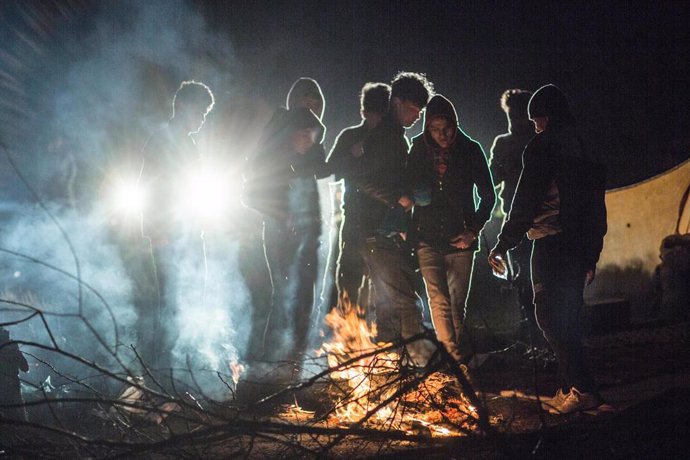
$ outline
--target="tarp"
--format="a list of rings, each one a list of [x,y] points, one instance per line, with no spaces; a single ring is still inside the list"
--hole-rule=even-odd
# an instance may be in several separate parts
[[[676,227],[679,220],[679,207],[684,194],[690,184],[690,159],[676,167],[657,176],[633,185],[607,191],[605,198],[608,216],[608,229],[598,267],[598,274],[593,285],[586,293],[588,298],[618,297],[630,300],[632,305],[648,302],[649,283],[656,266],[660,263],[659,250],[662,239],[667,236],[676,232]],[[687,233],[690,214],[687,202],[680,220],[680,233]]]

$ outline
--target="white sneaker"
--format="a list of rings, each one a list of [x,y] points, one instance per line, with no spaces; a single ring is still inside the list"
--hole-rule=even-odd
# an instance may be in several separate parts
[[[563,392],[562,388],[559,388],[553,398],[546,398],[541,400],[541,406],[544,411],[552,412],[550,411],[561,406],[566,399],[570,392],[566,393]]]
[[[550,413],[560,415],[570,414],[575,412],[591,410],[600,406],[602,402],[599,396],[591,392],[580,392],[577,388],[573,387],[560,404],[548,409]]]

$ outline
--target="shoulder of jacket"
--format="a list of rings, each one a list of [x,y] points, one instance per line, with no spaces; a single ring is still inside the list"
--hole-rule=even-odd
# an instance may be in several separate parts
[[[483,155],[483,149],[480,143],[459,129],[457,135],[454,148],[461,152],[465,152],[469,154],[475,154],[478,152]]]

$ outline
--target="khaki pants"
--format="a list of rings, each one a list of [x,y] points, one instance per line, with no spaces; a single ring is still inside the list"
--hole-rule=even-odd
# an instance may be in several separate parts
[[[462,331],[465,315],[466,303],[472,271],[474,251],[463,251],[446,254],[427,245],[423,245],[417,249],[419,264],[425,284],[433,323],[437,338],[445,347],[448,352],[455,360],[462,361],[465,357],[461,345]]]

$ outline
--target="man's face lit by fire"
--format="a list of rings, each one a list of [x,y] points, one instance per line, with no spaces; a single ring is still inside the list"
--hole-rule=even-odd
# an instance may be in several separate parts
[[[305,128],[294,132],[292,138],[292,147],[295,152],[300,154],[304,154],[316,143],[316,139],[319,132],[318,128]]]

